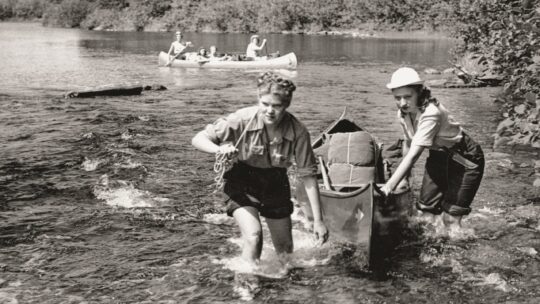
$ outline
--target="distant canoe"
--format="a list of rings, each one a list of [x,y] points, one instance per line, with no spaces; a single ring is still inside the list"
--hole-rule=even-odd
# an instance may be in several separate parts
[[[296,69],[297,63],[297,59],[295,54],[292,52],[282,56],[265,60],[243,61],[211,61],[199,63],[194,61],[176,59],[171,63],[170,67],[191,68],[226,69],[266,69],[264,68],[273,69]],[[168,54],[164,52],[160,52],[159,57],[159,66],[165,66],[168,61]]]

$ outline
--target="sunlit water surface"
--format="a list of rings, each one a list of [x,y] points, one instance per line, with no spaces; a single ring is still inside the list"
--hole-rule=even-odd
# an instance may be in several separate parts
[[[258,71],[188,70],[157,67],[157,53],[168,49],[171,33],[116,33],[47,28],[34,24],[0,23],[0,156],[0,303],[305,303],[496,303],[539,303],[538,232],[538,205],[508,201],[505,192],[526,187],[523,178],[513,173],[511,161],[491,153],[492,135],[496,127],[497,107],[491,102],[498,89],[433,89],[434,93],[492,156],[488,156],[486,176],[475,203],[476,208],[464,223],[471,231],[450,237],[438,235],[436,229],[413,216],[408,232],[381,275],[366,269],[354,245],[329,243],[317,248],[298,211],[294,216],[295,252],[283,266],[274,254],[267,232],[260,271],[255,277],[239,258],[240,234],[232,220],[221,213],[223,197],[213,193],[213,157],[194,150],[190,144],[191,137],[206,124],[220,116],[256,102],[255,81]],[[350,116],[388,146],[400,137],[392,97],[384,87],[394,69],[405,64],[421,70],[428,67],[446,69],[453,41],[442,39],[357,39],[333,36],[268,35],[268,51],[295,52],[299,59],[298,71],[280,71],[294,80],[298,87],[290,111],[306,124],[312,135],[316,135],[347,107]],[[63,99],[64,92],[96,85],[134,83],[166,85],[166,91],[144,91],[141,96]],[[243,51],[248,34],[185,34],[198,47],[216,44],[224,51]],[[420,182],[421,165],[415,171],[415,189]]]

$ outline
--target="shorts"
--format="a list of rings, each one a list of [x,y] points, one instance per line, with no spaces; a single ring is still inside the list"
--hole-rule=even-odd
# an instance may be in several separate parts
[[[256,208],[264,218],[279,219],[289,217],[293,211],[293,204],[291,200],[291,191],[286,168],[258,168],[250,166],[241,162],[237,162],[233,166],[224,176],[225,181],[224,192],[229,198],[226,202],[226,211],[229,216],[232,216],[233,212],[240,207],[249,206]],[[254,202],[247,196],[248,194],[258,200],[258,202]]]
[[[483,153],[481,147],[466,134],[464,133],[461,141],[446,151],[430,150],[429,156],[426,161],[425,170],[420,195],[420,199],[417,204],[417,209],[439,215],[442,211],[455,216],[468,215],[471,211],[470,206],[474,198],[482,180],[485,163]]]

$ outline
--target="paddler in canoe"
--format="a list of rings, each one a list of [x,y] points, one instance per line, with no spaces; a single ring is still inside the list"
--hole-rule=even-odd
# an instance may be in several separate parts
[[[204,152],[216,154],[216,161],[225,160],[223,156],[237,158],[230,169],[224,173],[224,192],[229,198],[226,202],[226,213],[234,218],[241,231],[243,241],[242,256],[246,261],[256,267],[261,255],[263,238],[260,216],[265,217],[276,253],[280,256],[292,252],[293,248],[291,215],[293,211],[287,168],[292,165],[292,160],[296,161],[298,177],[302,179],[313,211],[313,231],[317,240],[321,244],[327,241],[328,231],[323,219],[316,176],[317,172],[317,163],[312,149],[308,130],[297,118],[287,111],[290,105],[295,85],[291,82],[270,71],[260,75],[257,80],[257,88],[258,101],[257,105],[241,109],[208,125],[191,139],[193,146]]]
[[[246,49],[246,60],[266,60],[268,56],[260,56],[260,51],[264,49],[267,40],[265,38],[259,46],[259,39],[260,39],[258,35],[252,35],[250,39],[250,43],[248,45]]]
[[[449,112],[438,100],[431,96],[431,91],[425,86],[423,81],[415,70],[404,66],[394,72],[387,87],[392,92],[398,109],[397,118],[401,125],[404,135],[404,158],[386,184],[381,189],[387,196],[408,176],[412,167],[425,149],[429,149],[429,156],[426,161],[420,196],[416,206],[433,224],[439,223],[437,215],[441,215],[442,222],[449,232],[460,232],[462,217],[472,212],[470,206],[481,183],[484,167],[484,156],[481,148],[458,123],[453,120]]]
[[[186,58],[182,56],[186,48],[194,46],[193,45],[190,41],[184,42],[182,40],[182,34],[179,30],[175,34],[176,40],[172,42],[168,52],[168,56],[169,60],[166,66],[170,65],[174,59],[184,59]]]

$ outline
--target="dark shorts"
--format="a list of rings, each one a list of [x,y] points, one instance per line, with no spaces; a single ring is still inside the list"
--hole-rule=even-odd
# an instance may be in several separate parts
[[[228,215],[232,216],[233,212],[237,209],[244,206],[250,206],[256,208],[264,218],[279,219],[289,217],[293,211],[293,205],[291,201],[291,192],[286,168],[258,168],[250,166],[238,161],[224,176],[225,181],[224,192],[229,198],[226,203],[226,210]],[[256,199],[260,202],[254,202],[246,195],[248,194]]]
[[[471,212],[470,206],[474,198],[482,180],[485,162],[483,153],[481,147],[465,133],[462,140],[447,151],[442,151],[430,150],[429,155],[426,161],[425,170],[420,195],[420,199],[417,204],[417,209],[435,214],[439,214],[443,211],[455,216],[466,215]]]

